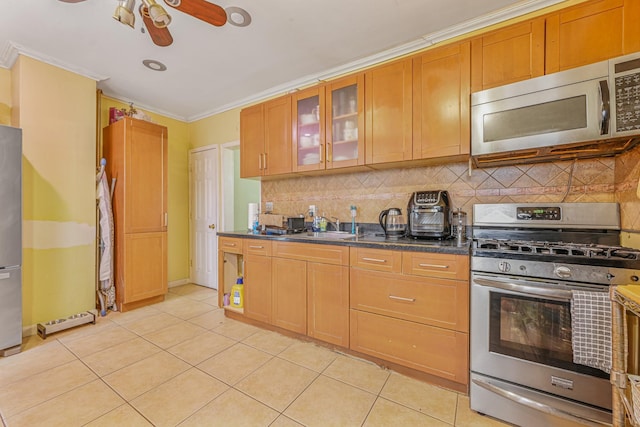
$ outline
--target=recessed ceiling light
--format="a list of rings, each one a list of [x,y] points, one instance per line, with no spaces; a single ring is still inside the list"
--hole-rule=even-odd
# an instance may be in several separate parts
[[[162,63],[158,61],[149,59],[147,59],[142,61],[144,66],[154,71],[163,71],[167,70],[167,66]]]
[[[251,22],[251,17],[247,11],[239,7],[235,7],[226,7],[225,11],[227,15],[227,22],[232,25],[240,27],[244,27],[248,26]]]

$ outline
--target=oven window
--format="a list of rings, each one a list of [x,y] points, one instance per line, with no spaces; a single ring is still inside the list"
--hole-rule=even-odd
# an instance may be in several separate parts
[[[491,352],[498,353],[526,360],[603,378],[608,378],[608,374],[600,370],[573,363],[572,347],[571,314],[569,302],[559,301],[494,292],[490,292],[490,337],[489,348]]]

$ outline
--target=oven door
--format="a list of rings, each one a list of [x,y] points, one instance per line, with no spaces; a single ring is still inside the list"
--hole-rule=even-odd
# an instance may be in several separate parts
[[[535,280],[473,272],[471,296],[471,371],[602,408],[611,409],[611,388],[608,374],[600,370],[573,363],[571,335],[571,291],[575,289],[606,292],[608,288],[564,282]]]

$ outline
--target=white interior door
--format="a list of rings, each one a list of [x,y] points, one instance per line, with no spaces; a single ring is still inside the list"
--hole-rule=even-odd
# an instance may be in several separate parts
[[[218,147],[209,147],[204,149],[192,150],[189,157],[190,183],[190,224],[191,232],[190,275],[192,283],[217,289],[217,240],[218,218]]]

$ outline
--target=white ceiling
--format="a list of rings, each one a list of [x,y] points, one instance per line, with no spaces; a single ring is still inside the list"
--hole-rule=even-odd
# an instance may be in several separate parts
[[[112,16],[118,3],[114,0],[88,0],[72,3],[55,0],[0,0],[0,66],[10,68],[20,53],[93,78],[105,94],[140,107],[181,120],[191,121],[279,93],[285,92],[386,58],[417,49],[461,33],[556,3],[562,0],[221,0],[217,4],[223,7],[238,6],[249,12],[253,20],[247,28],[228,24],[221,27],[213,26],[165,5],[162,0],[156,0],[173,16],[169,28],[174,41],[168,48],[154,45],[148,34],[141,32],[142,20],[136,12],[135,30],[118,22]],[[141,65],[144,58],[160,61],[169,68],[163,72],[152,71]],[[136,11],[142,0],[136,0]]]

